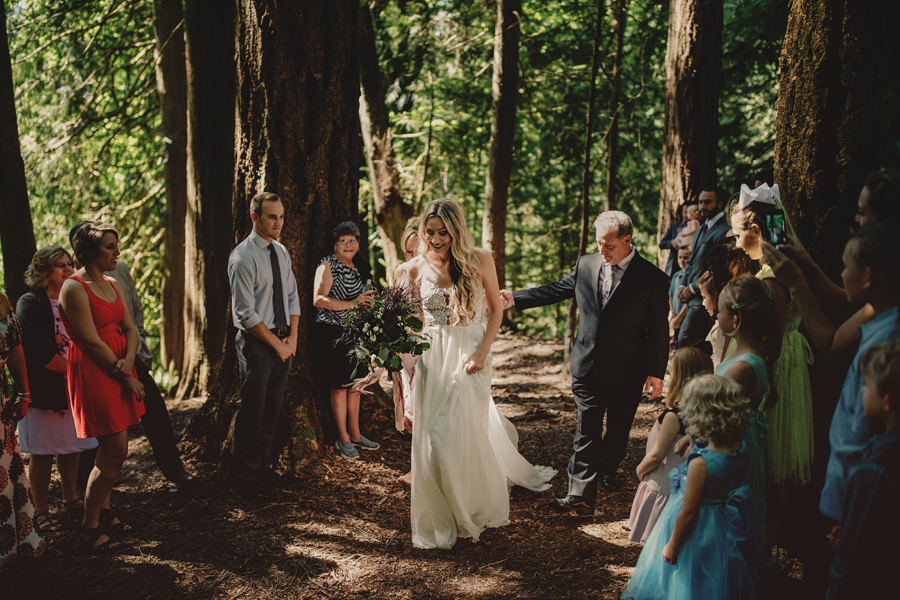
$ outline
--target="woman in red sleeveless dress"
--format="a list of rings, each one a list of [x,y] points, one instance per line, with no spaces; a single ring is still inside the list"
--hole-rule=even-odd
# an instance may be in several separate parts
[[[127,427],[137,423],[145,410],[142,403],[144,391],[133,367],[138,344],[138,332],[121,299],[122,291],[118,283],[103,274],[115,268],[118,251],[118,234],[114,228],[101,222],[88,222],[76,231],[72,241],[76,259],[82,266],[63,284],[59,300],[60,314],[71,339],[67,372],[69,399],[79,438],[96,437],[100,446],[86,491],[81,535],[88,550],[95,551],[110,550],[118,546],[108,535],[126,528],[110,510],[110,497],[115,480],[128,453]]]

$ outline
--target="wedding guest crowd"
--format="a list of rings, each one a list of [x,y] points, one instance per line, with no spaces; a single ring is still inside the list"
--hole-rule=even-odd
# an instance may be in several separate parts
[[[900,392],[900,321],[900,280],[896,276],[900,247],[894,236],[900,212],[900,171],[882,169],[870,175],[860,194],[858,215],[843,254],[842,288],[834,284],[803,248],[781,203],[780,191],[769,172],[759,174],[754,189],[746,185],[727,203],[718,204],[723,192],[701,194],[717,198],[703,213],[704,223],[692,238],[691,258],[673,278],[681,289],[671,300],[672,326],[682,325],[674,338],[678,348],[670,368],[670,400],[651,433],[646,456],[636,471],[641,483],[632,509],[631,538],[646,544],[624,598],[773,598],[779,595],[777,563],[789,523],[782,522],[786,501],[786,485],[819,487],[819,510],[831,523],[812,544],[824,547],[826,535],[833,550],[829,581],[811,582],[815,597],[849,598],[882,596],[892,588],[890,572],[900,557],[894,545],[883,543],[900,530],[896,506],[900,484],[900,451],[896,397]],[[734,383],[752,411],[742,430],[742,444],[690,426],[683,407],[686,350],[703,351],[715,365],[715,374]],[[830,421],[829,456],[814,455],[814,415],[814,401],[809,371],[814,355],[807,339],[846,374],[839,402]],[[718,549],[720,530],[712,533],[698,522],[697,497],[701,507],[720,506],[724,530],[733,533],[740,560],[729,562],[729,552],[701,555],[696,548]],[[744,405],[727,406],[727,392],[717,394],[715,421],[743,417]],[[671,486],[654,482],[649,497],[648,468],[671,462],[679,468],[670,470]],[[743,458],[734,465],[724,491],[719,466],[724,453]],[[786,235],[774,245],[769,226],[784,214]],[[824,480],[818,483],[813,475],[814,460],[827,463]],[[714,320],[711,326],[695,305],[698,294]],[[692,576],[698,569],[717,576],[714,581]],[[713,370],[697,362],[694,371]],[[727,493],[725,502],[709,495]],[[680,399],[681,412],[670,409]],[[677,311],[676,299],[688,305]]]
[[[614,210],[597,219],[598,257],[583,257],[566,279],[538,289],[500,292],[495,305],[522,310],[579,295],[586,319],[606,324],[604,309],[626,310],[631,328],[655,326],[644,338],[664,342],[666,287],[673,346],[664,408],[655,421],[636,475],[640,482],[628,522],[629,538],[645,546],[623,598],[778,597],[778,573],[788,489],[817,489],[818,509],[828,521],[819,538],[832,551],[829,575],[817,597],[842,598],[884,595],[900,551],[882,542],[900,532],[900,317],[900,246],[894,236],[900,217],[900,172],[883,169],[869,175],[860,193],[855,223],[845,243],[840,287],[814,262],[793,229],[772,174],[764,172],[731,196],[723,188],[706,187],[695,203],[686,203],[659,245],[670,252],[665,275],[636,253],[630,217]],[[143,310],[127,266],[119,258],[119,232],[103,222],[82,222],[69,232],[73,253],[58,245],[38,249],[24,278],[33,290],[19,298],[16,310],[0,292],[0,567],[44,552],[44,537],[60,528],[62,519],[52,513],[47,493],[55,460],[64,510],[77,519],[83,548],[91,553],[115,550],[128,527],[112,510],[111,491],[128,453],[127,427],[142,421],[162,474],[179,487],[189,484],[162,396],[151,375],[153,357],[143,337]],[[288,481],[273,470],[271,451],[298,337],[300,297],[288,250],[276,241],[284,225],[284,206],[277,194],[259,193],[248,202],[253,231],[231,254],[228,265],[242,398],[235,419],[232,483],[244,498],[265,499]],[[359,459],[359,450],[380,448],[360,432],[359,364],[340,341],[346,311],[373,301],[372,273],[358,255],[362,234],[353,222],[342,222],[333,229],[334,251],[317,264],[313,290],[317,374],[327,383],[338,438],[333,445],[339,457]],[[578,458],[595,430],[580,419],[567,496],[549,501],[553,511],[592,516],[599,492],[613,492],[633,409],[617,417],[606,462]],[[408,260],[393,277],[430,265],[423,257],[450,248],[449,214],[409,223],[400,245]],[[810,368],[814,348],[846,376],[827,433],[816,430]],[[396,429],[415,433],[414,392],[425,380],[411,355],[394,379]],[[594,376],[592,351],[572,361],[580,412],[587,414],[597,405],[602,381],[591,379],[589,393],[578,387],[580,380]],[[627,381],[630,398],[645,382],[655,398],[663,382],[636,370]],[[76,482],[80,462],[91,469],[84,499],[79,498]],[[786,236],[772,239],[773,218],[785,219]],[[815,454],[815,438],[828,436],[828,455]],[[647,297],[646,308],[634,313],[638,290]],[[661,373],[666,356],[658,352],[651,371]],[[816,481],[813,465],[826,465],[823,482]],[[642,273],[643,289],[624,276]],[[16,385],[11,395],[5,377],[7,367]],[[635,345],[632,366],[646,349]],[[436,287],[435,299],[452,287]],[[20,451],[30,455],[27,473]],[[592,277],[577,278],[580,268]]]

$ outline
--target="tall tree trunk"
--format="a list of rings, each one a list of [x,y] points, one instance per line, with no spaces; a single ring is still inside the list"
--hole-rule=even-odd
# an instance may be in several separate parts
[[[617,208],[617,178],[618,156],[617,152],[619,121],[621,80],[626,14],[626,0],[617,0],[615,12],[615,37],[616,43],[611,84],[612,88],[609,107],[611,118],[607,140],[607,176],[606,189],[607,195],[606,210],[613,210]]]
[[[156,38],[155,59],[158,94],[160,98],[162,122],[164,172],[166,187],[166,228],[164,264],[161,342],[161,364],[168,369],[180,367],[183,361],[185,264],[185,222],[187,199],[187,88],[185,65],[184,14],[181,0],[154,0],[154,26]]]
[[[498,280],[501,287],[505,287],[505,240],[507,209],[515,132],[517,97],[518,48],[521,30],[520,21],[522,11],[521,0],[497,0],[497,18],[495,26],[492,92],[492,110],[489,165],[485,187],[485,201],[483,217],[482,246],[493,251]]]
[[[900,19],[900,4],[893,2],[857,2],[849,0],[793,0],[781,58],[781,77],[777,108],[775,162],[776,180],[782,190],[782,197],[802,241],[823,268],[835,278],[839,273],[844,242],[867,174],[889,163],[896,154],[896,140],[900,139],[900,39],[896,32]]]
[[[594,110],[596,91],[596,78],[600,64],[600,42],[605,4],[605,0],[598,0],[590,82],[585,130],[585,135],[581,197],[581,229],[579,245],[579,258],[587,253],[588,234],[590,226],[590,209],[589,192],[592,179],[591,164],[591,156]],[[577,303],[574,296],[569,305],[564,338],[564,371],[568,373],[570,369],[572,348],[574,343],[577,320]]]
[[[392,146],[392,133],[390,128],[389,115],[385,100],[386,89],[385,80],[378,63],[373,18],[368,3],[363,2],[359,7],[360,39],[360,69],[362,93],[359,99],[360,122],[369,175],[374,195],[375,221],[382,241],[388,276],[392,277],[397,267],[406,260],[400,241],[407,222],[413,214],[413,208],[404,201],[395,157]]]
[[[680,203],[698,197],[704,187],[715,185],[717,181],[716,162],[718,119],[718,101],[721,83],[723,11],[723,0],[670,0],[668,43],[666,59],[666,90],[665,121],[658,233],[659,239],[665,234]],[[666,256],[659,250],[658,263],[664,266]]]
[[[30,211],[24,165],[19,142],[15,96],[7,34],[5,1],[0,0],[2,11],[0,18],[0,181],[3,187],[0,196],[0,241],[2,248],[4,277],[6,292],[14,306],[20,296],[29,290],[24,281],[24,274],[36,250],[34,234]]]
[[[324,450],[323,431],[331,428],[326,391],[317,385],[310,359],[316,350],[310,336],[316,313],[309,305],[315,268],[332,249],[331,229],[337,222],[357,219],[357,169],[359,126],[358,2],[354,0],[311,0],[277,3],[272,0],[239,0],[237,20],[237,84],[234,243],[250,234],[249,199],[262,190],[278,193],[285,206],[285,225],[281,240],[291,255],[302,304],[296,352],[274,445],[291,470],[313,459]],[[233,416],[239,403],[239,382],[232,328],[214,390],[188,430],[188,438],[204,460],[222,460],[230,453]]]
[[[227,274],[227,259],[232,246],[232,216],[234,159],[235,81],[235,34],[234,3],[213,0],[185,0],[185,21],[187,37],[188,157],[188,185],[185,238],[184,352],[177,396],[182,398],[206,394],[214,383],[214,372],[222,357],[227,331],[229,288]]]

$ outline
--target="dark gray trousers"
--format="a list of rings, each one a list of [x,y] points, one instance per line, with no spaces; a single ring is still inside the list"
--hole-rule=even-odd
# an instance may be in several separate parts
[[[685,317],[680,325],[679,334],[676,345],[677,348],[692,347],[698,342],[705,340],[712,326],[712,320],[707,310],[703,305],[701,300],[694,299],[687,306],[687,311]]]
[[[609,383],[603,381],[592,373],[582,378],[573,378],[572,389],[578,412],[578,422],[573,444],[574,451],[568,465],[569,484],[568,495],[579,496],[591,506],[595,503],[599,480],[606,475],[614,476],[626,453],[631,428],[641,396],[645,379],[640,380],[632,376],[629,381]],[[606,432],[603,436],[604,414],[606,418]]]
[[[235,340],[241,381],[241,404],[235,418],[232,473],[235,479],[242,483],[255,483],[259,475],[269,470],[270,453],[292,362],[291,358],[281,361],[274,349],[251,334],[239,330]]]

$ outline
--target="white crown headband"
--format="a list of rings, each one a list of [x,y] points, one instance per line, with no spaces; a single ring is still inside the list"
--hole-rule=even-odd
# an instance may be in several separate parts
[[[764,183],[752,191],[746,184],[742,184],[739,201],[739,209],[742,210],[746,208],[753,202],[776,206],[780,205],[780,192],[778,184],[775,184],[770,188],[767,183]]]

